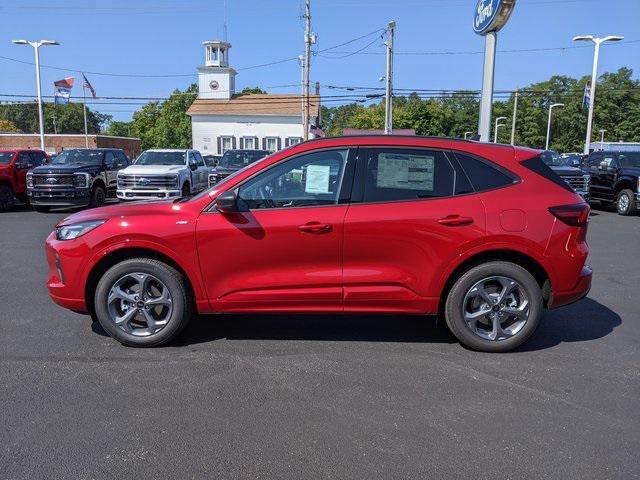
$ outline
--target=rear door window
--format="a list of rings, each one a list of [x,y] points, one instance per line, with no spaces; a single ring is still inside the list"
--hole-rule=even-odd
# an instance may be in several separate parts
[[[365,165],[362,181],[363,185],[363,202],[372,202],[405,201],[446,197],[454,195],[455,175],[455,170],[445,155],[442,151],[422,149],[382,148],[370,148],[361,150]]]

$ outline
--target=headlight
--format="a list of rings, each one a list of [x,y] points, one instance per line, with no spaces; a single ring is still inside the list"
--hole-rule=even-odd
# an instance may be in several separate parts
[[[179,176],[175,175],[173,176],[174,186],[177,187],[179,186]]]
[[[79,237],[87,233],[103,224],[107,220],[95,220],[93,221],[89,221],[66,225],[56,227],[56,236],[57,240],[71,240]]]
[[[27,173],[26,178],[27,187],[30,188],[34,187],[33,186],[33,174],[31,173]]]
[[[90,175],[87,173],[75,173],[74,178],[74,183],[77,188],[88,188],[89,186]]]

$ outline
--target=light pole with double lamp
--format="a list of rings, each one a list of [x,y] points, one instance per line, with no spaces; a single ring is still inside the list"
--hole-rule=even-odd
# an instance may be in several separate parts
[[[564,107],[564,104],[560,103],[555,103],[549,106],[547,131],[546,140],[545,150],[549,150],[550,138],[551,128],[552,112],[553,108],[560,107]]]
[[[498,123],[503,120],[506,120],[507,117],[498,117],[495,119],[494,136],[494,143],[497,143],[498,135],[498,128],[506,125]]]
[[[573,41],[590,41],[594,43],[595,47],[594,51],[593,64],[591,83],[591,88],[589,102],[589,110],[584,154],[589,154],[592,130],[594,105],[597,77],[599,54],[601,44],[608,42],[619,41],[624,39],[624,37],[612,35],[601,38],[598,38],[591,35],[581,35],[573,38]]]
[[[13,40],[12,43],[19,45],[29,45],[33,47],[35,52],[36,81],[37,87],[38,111],[40,135],[40,147],[43,152],[45,148],[44,135],[44,126],[42,102],[39,57],[39,48],[42,46],[59,45],[58,41],[46,40],[42,40],[33,42],[21,39],[22,40]]]

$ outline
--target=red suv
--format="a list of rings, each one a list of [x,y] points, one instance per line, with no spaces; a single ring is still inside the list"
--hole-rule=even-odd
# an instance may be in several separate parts
[[[15,203],[15,199],[19,198],[28,203],[27,190],[27,174],[28,170],[49,162],[49,156],[41,150],[3,149],[0,152],[0,212],[11,210]]]
[[[77,213],[61,221],[45,243],[50,272],[48,288],[53,301],[72,310],[92,314],[109,334],[127,346],[157,346],[174,338],[195,313],[270,312],[441,314],[459,341],[474,349],[492,352],[509,351],[529,338],[538,326],[544,307],[555,308],[577,301],[589,293],[592,271],[584,264],[589,251],[585,240],[590,207],[540,160],[540,151],[467,141],[419,137],[372,136],[333,138],[306,142],[271,155],[231,175],[210,190],[182,200],[112,206]]]

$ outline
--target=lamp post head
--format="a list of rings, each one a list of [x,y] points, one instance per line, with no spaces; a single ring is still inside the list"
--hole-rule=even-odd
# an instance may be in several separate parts
[[[562,103],[555,103],[550,106],[550,109],[557,107],[563,107],[566,105]]]
[[[17,45],[26,45],[28,44],[27,40],[21,39],[17,40],[12,40],[12,44],[13,43]]]
[[[620,41],[624,39],[624,36],[610,35],[612,36],[608,36],[602,39],[602,42],[605,42],[610,41],[615,42]]]
[[[573,39],[573,41],[593,41],[595,40],[593,36],[591,35],[578,35],[580,36],[575,36]]]
[[[59,45],[61,44],[57,41],[51,40],[41,40],[39,43],[42,45]]]

